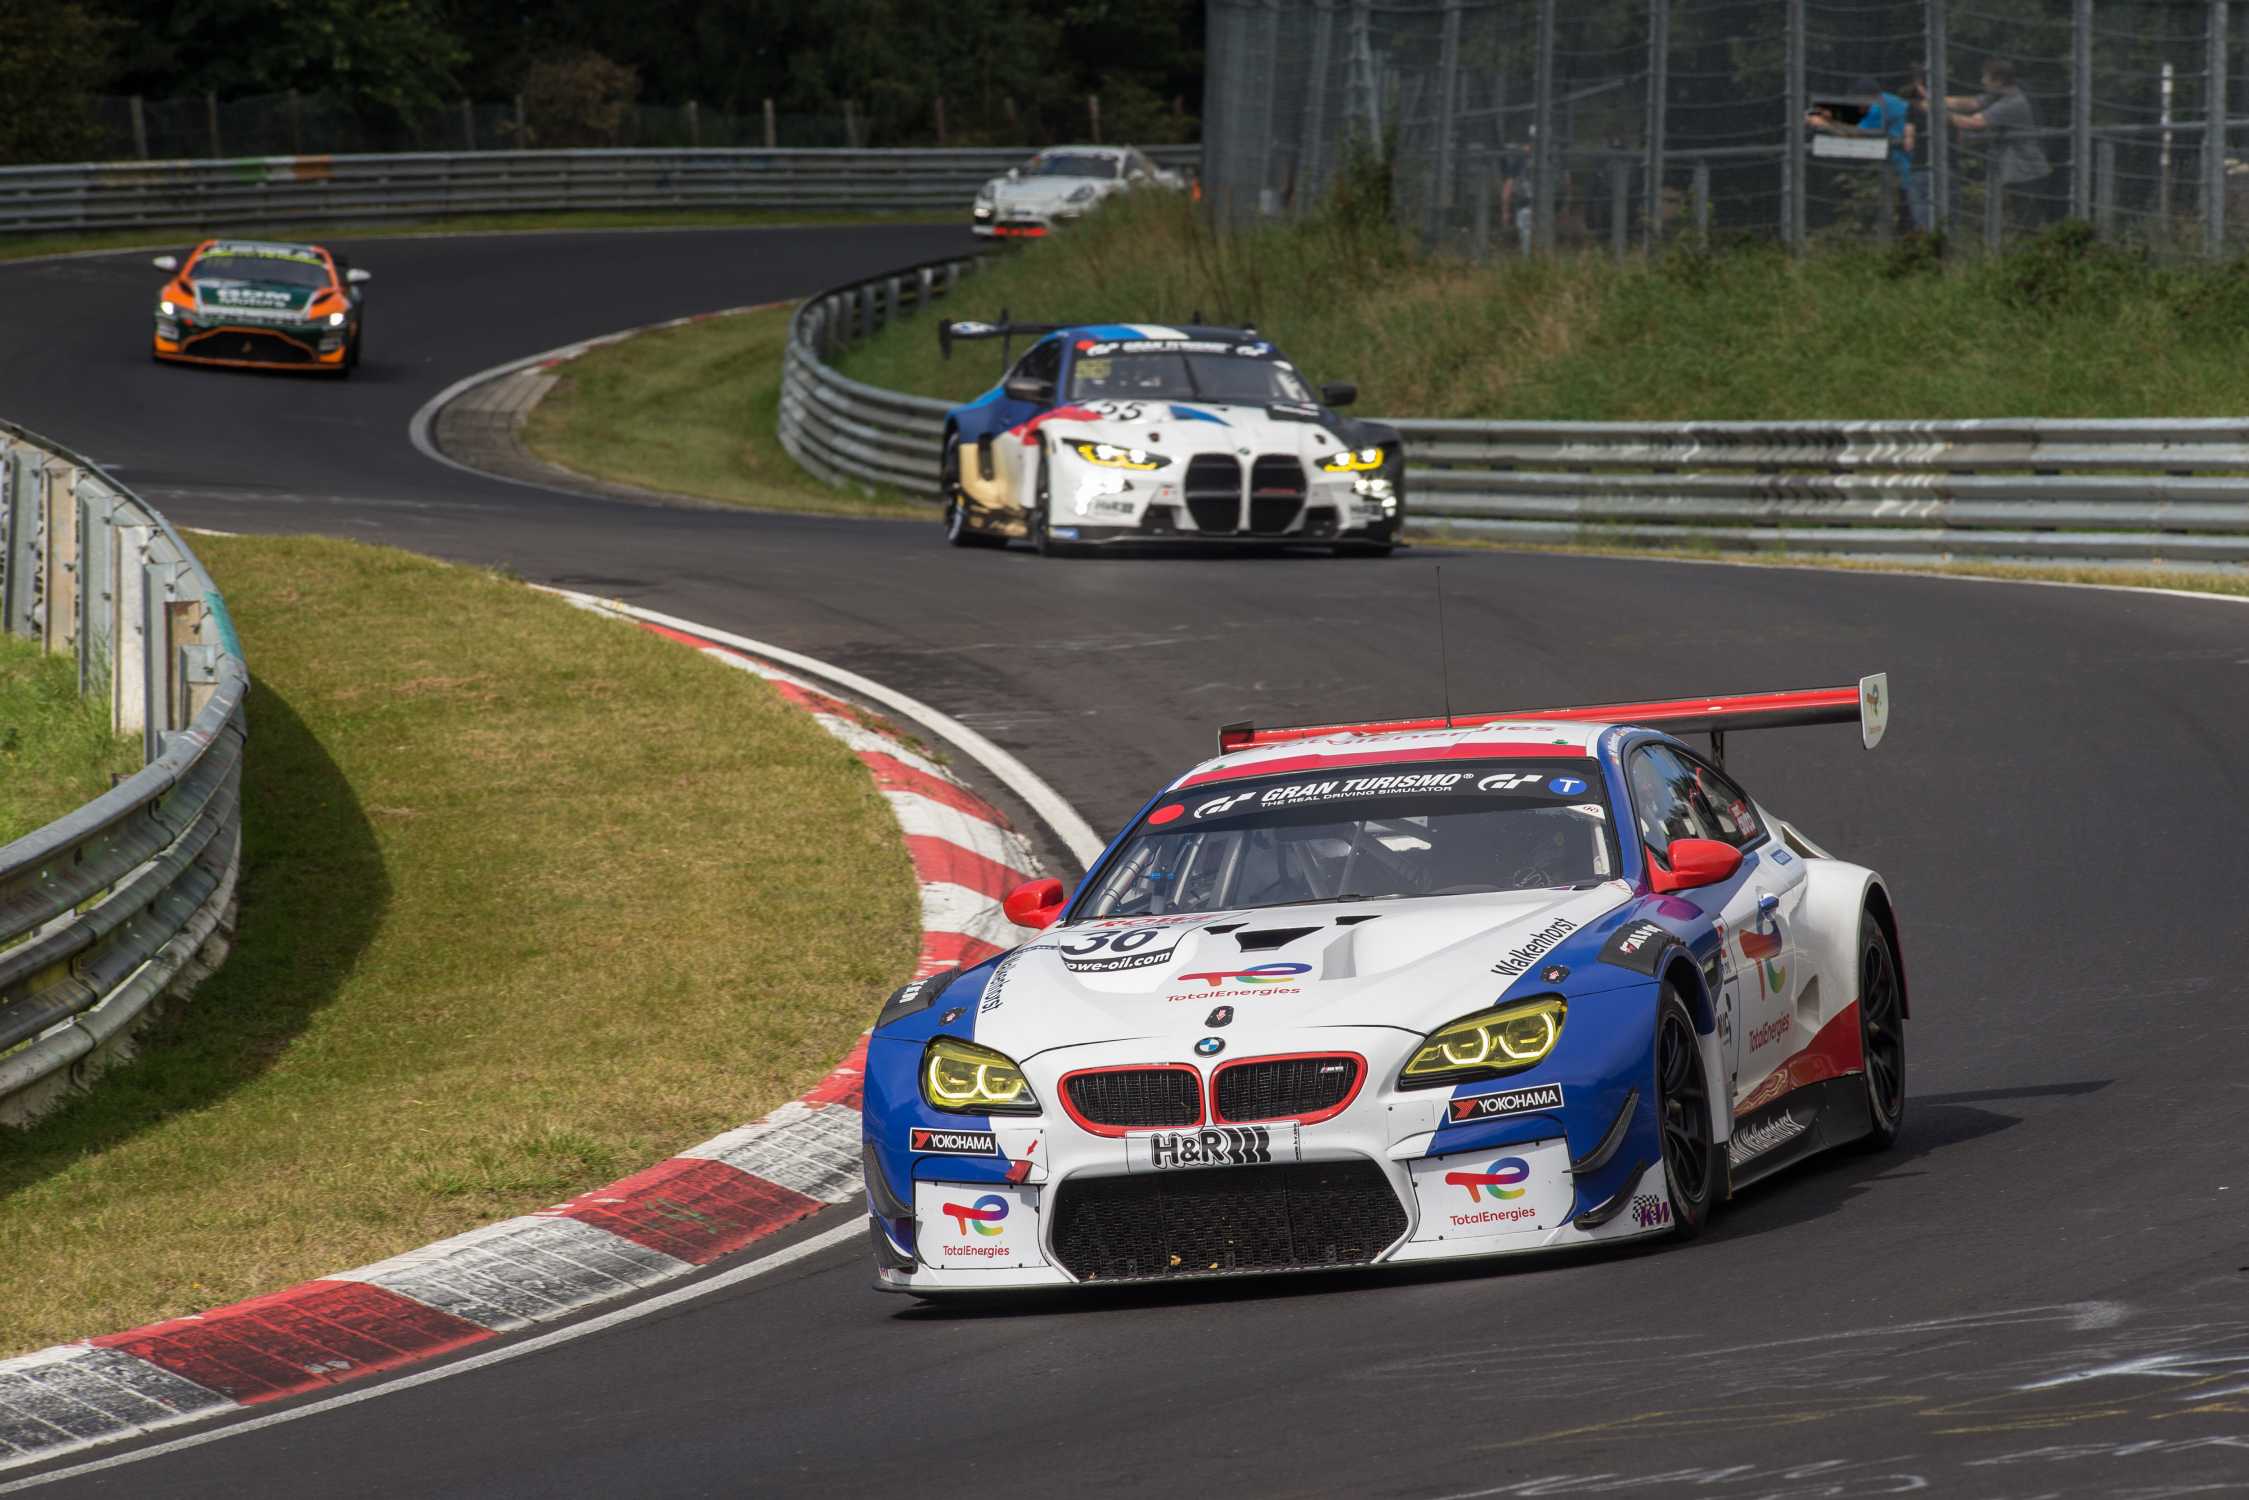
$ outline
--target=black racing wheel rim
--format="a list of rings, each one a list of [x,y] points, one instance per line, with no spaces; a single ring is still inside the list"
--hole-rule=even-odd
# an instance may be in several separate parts
[[[1863,947],[1860,980],[1861,1010],[1866,1072],[1870,1101],[1883,1125],[1893,1127],[1903,1113],[1905,1069],[1902,990],[1890,946],[1877,933]]]
[[[1712,1190],[1712,1141],[1708,1087],[1695,1034],[1683,1016],[1667,1008],[1658,1023],[1657,1058],[1663,1159],[1674,1191],[1690,1205],[1701,1205]]]

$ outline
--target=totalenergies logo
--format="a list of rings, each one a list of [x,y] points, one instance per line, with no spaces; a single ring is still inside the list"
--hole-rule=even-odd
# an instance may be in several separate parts
[[[1201,980],[1214,989],[1230,983],[1252,986],[1261,986],[1281,984],[1310,972],[1312,965],[1300,962],[1274,962],[1239,971],[1214,971],[1184,974],[1179,977],[1182,982]]]
[[[1740,944],[1744,957],[1750,960],[1758,972],[1762,994],[1783,993],[1787,977],[1787,966],[1777,960],[1785,947],[1779,930],[1769,933],[1753,929],[1744,929],[1740,935]]]
[[[989,1194],[980,1198],[971,1206],[946,1202],[941,1208],[944,1214],[954,1219],[960,1233],[974,1232],[983,1237],[997,1237],[1003,1233],[1002,1224],[1009,1212],[1007,1199],[995,1194]]]
[[[1464,1187],[1472,1203],[1483,1197],[1504,1201],[1523,1197],[1528,1190],[1514,1185],[1525,1182],[1530,1174],[1530,1167],[1523,1158],[1505,1157],[1494,1161],[1482,1172],[1456,1171],[1447,1172],[1444,1179],[1447,1184]]]

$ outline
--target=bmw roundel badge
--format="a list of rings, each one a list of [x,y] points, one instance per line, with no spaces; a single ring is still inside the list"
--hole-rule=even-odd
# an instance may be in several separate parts
[[[1194,1050],[1197,1055],[1206,1057],[1218,1055],[1224,1048],[1225,1042],[1221,1037],[1207,1036],[1195,1042]]]

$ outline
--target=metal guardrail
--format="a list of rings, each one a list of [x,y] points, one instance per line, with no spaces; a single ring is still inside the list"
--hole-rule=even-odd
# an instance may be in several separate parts
[[[2225,419],[1626,423],[1562,423],[1386,418],[1408,441],[1407,496],[1413,531],[1527,541],[1915,557],[1961,556],[2230,564],[2249,562],[2249,420]],[[837,287],[799,305],[787,347],[781,401],[781,441],[803,466],[830,483],[878,485],[935,500],[946,401],[884,390],[841,375],[827,362],[843,349],[954,290],[978,262],[955,258]]]
[[[145,765],[94,801],[0,849],[0,1123],[23,1123],[87,1080],[166,995],[181,993],[224,956],[220,928],[230,928],[240,849],[239,787],[248,674],[222,598],[194,554],[160,514],[77,454],[10,424],[0,422],[0,629],[77,658],[81,691],[107,691],[115,728],[143,735]]]
[[[957,209],[965,221],[976,187],[1027,159],[1030,147],[967,150],[717,149],[600,149],[381,154],[46,165],[0,168],[0,232],[267,222],[330,222],[556,210],[658,210],[692,208],[889,211]],[[1199,146],[1148,147],[1147,154],[1164,167],[1194,166]]]

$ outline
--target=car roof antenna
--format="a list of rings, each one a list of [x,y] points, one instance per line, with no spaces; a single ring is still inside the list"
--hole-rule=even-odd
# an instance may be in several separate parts
[[[1449,656],[1446,633],[1441,563],[1433,567],[1435,585],[1436,607],[1440,654],[1441,693],[1446,728],[1454,728],[1449,689]]]

